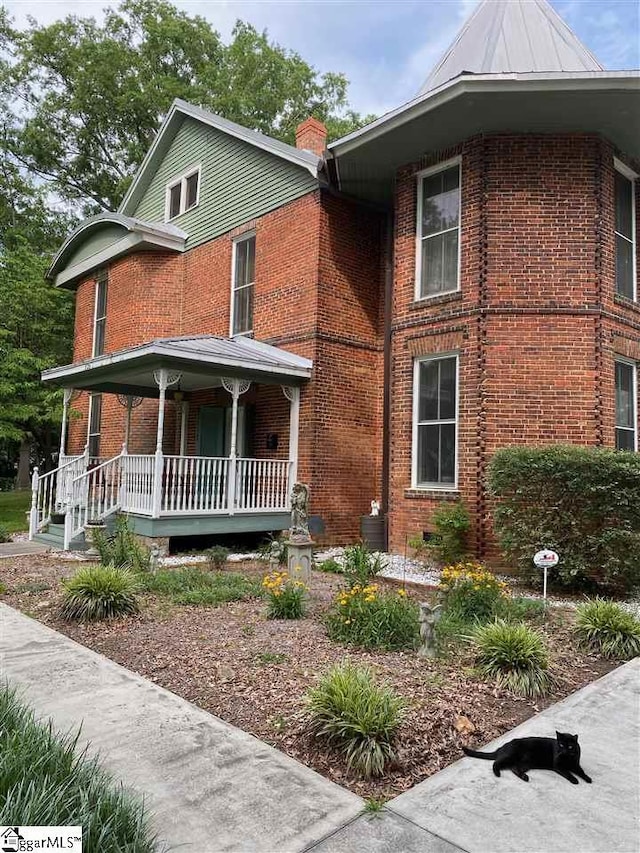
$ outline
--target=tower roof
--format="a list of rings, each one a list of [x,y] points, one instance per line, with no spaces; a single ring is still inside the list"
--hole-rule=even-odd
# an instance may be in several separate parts
[[[467,20],[452,44],[424,82],[419,94],[423,94],[464,73],[475,74],[499,74],[519,72],[564,72],[603,71],[603,67],[558,15],[547,0],[482,0]]]

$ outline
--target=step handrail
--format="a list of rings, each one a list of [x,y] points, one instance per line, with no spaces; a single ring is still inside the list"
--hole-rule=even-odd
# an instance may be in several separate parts
[[[31,539],[50,522],[54,508],[65,504],[66,496],[59,495],[59,475],[85,459],[85,455],[81,454],[67,459],[67,461],[53,469],[41,475],[35,466],[32,476],[32,498],[29,522],[29,538]]]
[[[68,550],[72,539],[82,533],[89,520],[101,520],[118,511],[122,503],[122,459],[127,456],[123,452],[86,471],[72,480],[69,500],[66,507],[64,539],[64,549]]]

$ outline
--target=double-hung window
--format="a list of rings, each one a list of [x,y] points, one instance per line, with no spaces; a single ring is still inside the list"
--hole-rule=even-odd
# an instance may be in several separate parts
[[[615,365],[615,435],[616,449],[636,451],[637,447],[637,413],[636,409],[637,391],[636,365],[632,362],[616,360]]]
[[[200,184],[200,167],[196,166],[190,169],[170,182],[166,188],[165,213],[165,221],[169,221],[197,206],[199,202]]]
[[[616,292],[620,295],[632,300],[636,300],[636,260],[635,209],[635,174],[618,161],[615,161],[615,184],[614,188],[615,206],[615,272]]]
[[[101,271],[96,278],[95,305],[93,339],[93,350],[92,355],[95,357],[103,354],[105,346],[105,332],[107,308],[107,296],[108,280],[106,271]]]
[[[457,477],[458,381],[458,355],[447,355],[417,359],[414,365],[412,484],[415,488],[443,487],[456,488]]]
[[[460,161],[455,160],[420,173],[418,177],[418,210],[416,276],[416,299],[421,299],[459,290],[460,222]]]
[[[90,458],[98,458],[100,454],[101,422],[101,410],[102,394],[91,394],[89,400],[89,417],[88,440],[88,449]]]
[[[250,333],[253,329],[253,299],[255,279],[255,260],[256,240],[255,233],[242,237],[235,241],[233,245],[231,316],[231,336]]]

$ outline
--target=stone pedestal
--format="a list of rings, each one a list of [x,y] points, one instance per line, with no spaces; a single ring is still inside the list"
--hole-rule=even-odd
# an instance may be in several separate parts
[[[308,537],[293,537],[286,541],[287,547],[287,569],[290,578],[294,580],[300,580],[308,586],[311,580],[311,573],[313,557],[312,551],[313,541]]]

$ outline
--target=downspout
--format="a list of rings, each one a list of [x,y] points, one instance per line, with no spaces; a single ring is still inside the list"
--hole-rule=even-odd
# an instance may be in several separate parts
[[[383,412],[382,485],[382,510],[385,520],[384,531],[385,547],[388,551],[389,505],[389,496],[391,420],[391,334],[394,267],[394,214],[392,210],[386,215],[385,230],[384,255],[384,328],[383,351]]]

